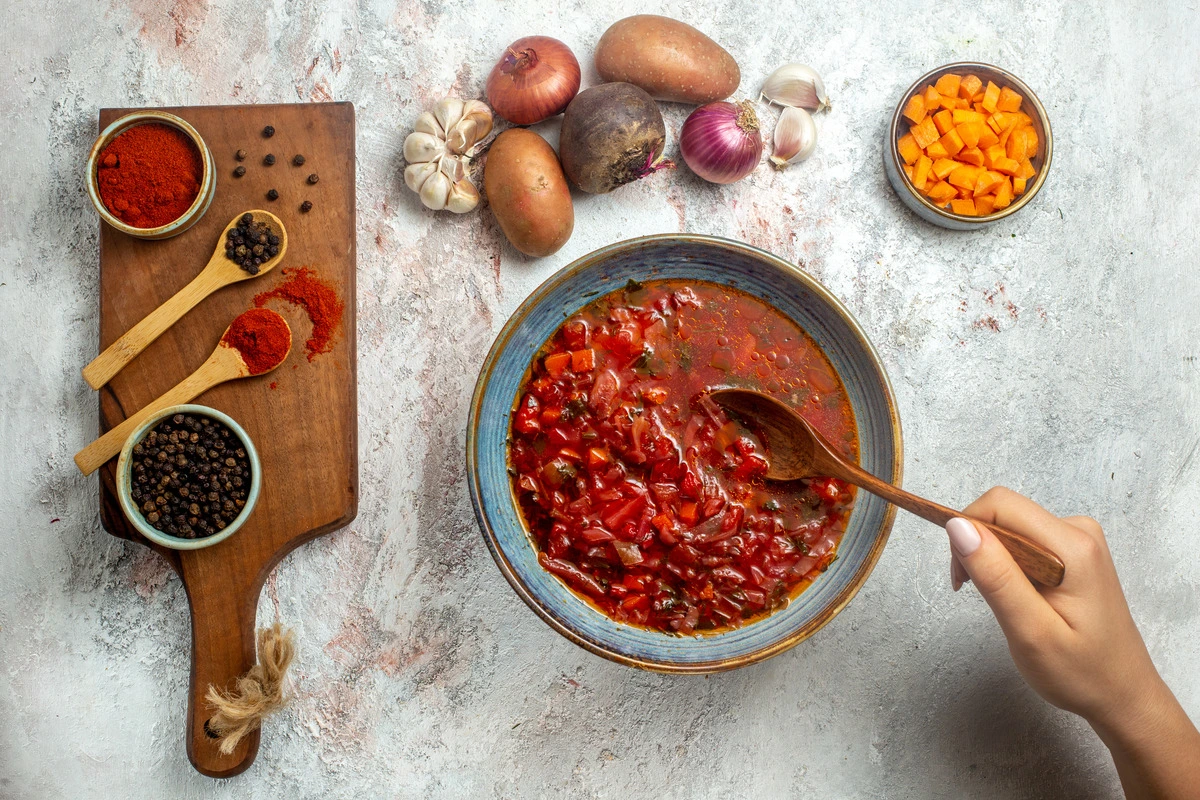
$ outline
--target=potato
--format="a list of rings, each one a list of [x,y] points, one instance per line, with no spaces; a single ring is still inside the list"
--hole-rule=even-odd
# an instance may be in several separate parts
[[[528,129],[514,128],[505,131],[495,138],[488,152],[484,175],[484,186],[489,205],[503,232],[516,249],[532,257],[547,256],[559,250],[571,236],[573,229],[573,208],[567,181],[554,150],[543,138]]]
[[[601,37],[595,52],[595,63],[600,76],[607,82],[627,82],[641,88],[658,100],[703,104],[727,98],[739,87],[741,70],[731,55],[711,39],[696,29],[680,21],[658,15],[635,15],[616,22]]]

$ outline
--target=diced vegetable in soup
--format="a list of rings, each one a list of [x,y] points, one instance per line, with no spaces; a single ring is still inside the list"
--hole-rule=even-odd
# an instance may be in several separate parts
[[[743,386],[771,392],[796,408],[848,457],[857,458],[857,429],[842,382],[814,341],[792,321],[764,302],[731,288],[701,282],[657,281],[630,285],[596,300],[563,324],[534,360],[512,415],[510,460],[513,488],[542,565],[614,620],[672,633],[687,634],[736,627],[783,607],[833,562],[854,496],[854,488],[828,477],[789,483],[764,482],[767,455],[755,435],[706,397],[713,387]]]

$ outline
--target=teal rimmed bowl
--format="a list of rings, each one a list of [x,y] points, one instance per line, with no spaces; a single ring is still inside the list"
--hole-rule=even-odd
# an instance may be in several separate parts
[[[507,473],[510,415],[533,357],[564,320],[600,295],[619,288],[629,280],[688,279],[731,286],[766,301],[791,318],[813,337],[842,377],[857,422],[861,466],[899,486],[902,474],[901,429],[890,384],[878,355],[848,310],[824,286],[789,262],[744,243],[702,235],[672,234],[644,237],[614,244],[582,257],[550,278],[523,302],[503,328],[484,363],[472,398],[467,431],[468,484],[479,524],[498,567],[520,597],[556,631],[595,654],[630,666],[671,673],[710,673],[752,664],[787,650],[822,628],[850,601],[872,571],[887,541],[896,510],[879,498],[860,491],[833,565],[785,608],[742,628],[697,636],[678,636],[614,622],[538,564],[536,551],[524,525]]]
[[[175,550],[197,550],[215,545],[227,539],[240,529],[253,512],[261,491],[261,464],[257,451],[245,430],[228,415],[211,407],[195,404],[182,404],[169,407],[153,415],[131,433],[120,452],[116,470],[118,499],[125,516],[140,534],[150,541]],[[146,521],[131,496],[132,476],[131,450],[155,427],[164,419],[174,414],[190,414],[205,416],[220,422],[229,428],[244,446],[252,472],[246,503],[242,510],[226,528],[211,536],[193,539],[181,538],[160,532]]]

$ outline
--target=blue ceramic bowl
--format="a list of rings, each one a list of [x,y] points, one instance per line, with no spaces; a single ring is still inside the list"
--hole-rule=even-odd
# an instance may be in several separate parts
[[[227,539],[240,529],[253,512],[261,491],[262,469],[258,453],[246,431],[229,416],[213,408],[195,404],[183,404],[169,407],[154,414],[132,432],[126,441],[118,458],[117,469],[117,491],[119,502],[128,520],[140,534],[149,540],[165,547],[178,550],[197,550],[215,545]],[[164,419],[177,414],[189,414],[208,417],[224,424],[234,433],[246,450],[251,470],[251,482],[245,506],[229,525],[212,536],[190,539],[173,536],[159,531],[146,521],[131,495],[132,479],[132,450],[144,437]]]
[[[673,234],[639,238],[608,246],[581,258],[546,281],[519,308],[501,331],[483,366],[472,400],[467,433],[467,462],[470,491],[480,526],[499,568],[520,597],[557,632],[594,653],[626,665],[664,672],[709,673],[751,664],[787,650],[823,627],[849,602],[871,572],[884,547],[894,518],[894,507],[860,490],[834,564],[784,609],[739,629],[697,636],[679,636],[614,622],[541,567],[509,483],[507,439],[517,394],[536,353],[563,321],[599,295],[622,287],[628,280],[689,279],[729,285],[771,303],[812,335],[843,379],[858,425],[860,462],[867,471],[899,485],[902,471],[901,430],[889,381],[876,352],[846,308],[817,281],[787,261],[743,243],[702,235]]]

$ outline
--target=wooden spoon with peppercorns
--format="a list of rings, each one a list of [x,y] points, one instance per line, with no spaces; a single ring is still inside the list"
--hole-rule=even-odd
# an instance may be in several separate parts
[[[266,374],[284,362],[290,352],[292,341],[291,329],[281,315],[268,309],[252,308],[238,316],[226,330],[216,348],[206,361],[193,373],[157,399],[130,416],[76,454],[75,462],[84,475],[89,475],[119,453],[129,435],[150,416],[167,407],[187,403],[214,386],[229,380]]]
[[[768,467],[765,476],[768,480],[789,480],[821,476],[832,477],[859,487],[941,527],[954,517],[966,517],[962,513],[910,493],[872,475],[839,454],[810,423],[789,406],[770,395],[750,389],[718,389],[709,393],[710,398],[745,421],[761,438],[767,450]],[[1029,538],[996,525],[974,520],[989,529],[1009,551],[1014,559],[1030,579],[1045,586],[1056,586],[1062,583],[1065,568],[1060,558],[1047,548]]]
[[[286,229],[279,218],[266,210],[252,210],[239,215],[224,228],[213,255],[200,273],[187,285],[116,340],[82,370],[83,377],[94,390],[102,387],[164,332],[210,294],[227,285],[257,277],[271,271],[280,263],[286,253],[288,241]],[[249,241],[251,234],[256,240],[265,237],[265,241]],[[255,252],[254,247],[262,247],[262,252]]]

